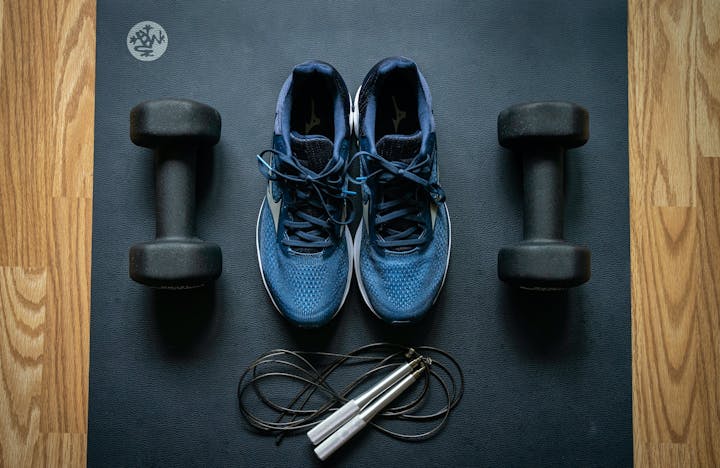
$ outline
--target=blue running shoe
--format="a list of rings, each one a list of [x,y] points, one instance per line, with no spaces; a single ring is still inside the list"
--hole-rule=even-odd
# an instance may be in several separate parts
[[[295,66],[283,86],[277,104],[272,148],[258,155],[260,172],[268,179],[267,193],[258,216],[256,238],[258,260],[264,284],[273,303],[280,313],[295,325],[303,327],[319,327],[329,322],[341,308],[349,290],[352,268],[352,239],[347,226],[352,217],[352,204],[347,202],[352,193],[347,190],[347,169],[351,136],[350,99],[345,83],[337,71],[327,63],[309,61]]]
[[[360,160],[360,176],[357,181],[363,187],[363,219],[358,228],[354,242],[355,272],[363,298],[375,315],[388,322],[399,323],[416,321],[423,317],[437,299],[447,272],[451,243],[451,228],[444,193],[438,181],[435,127],[431,104],[431,96],[425,79],[413,61],[402,57],[386,58],[375,65],[367,75],[356,95],[353,118],[360,151],[353,157]]]

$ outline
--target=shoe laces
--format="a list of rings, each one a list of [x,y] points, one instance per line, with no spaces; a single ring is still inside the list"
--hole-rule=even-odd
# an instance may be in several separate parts
[[[273,149],[267,149],[257,155],[259,170],[266,179],[280,184],[284,187],[289,199],[283,199],[288,215],[284,223],[287,235],[281,242],[285,245],[303,252],[316,252],[333,244],[334,225],[348,225],[354,220],[353,206],[347,199],[356,193],[346,189],[347,167],[341,158],[333,158],[333,164],[329,164],[321,171],[317,173],[303,165],[296,156]],[[265,160],[266,154],[272,154],[276,159],[272,165]]]
[[[399,160],[388,160],[375,152],[360,151],[351,158],[351,163],[358,158],[363,158],[367,169],[374,165],[374,170],[366,175],[349,179],[356,184],[366,186],[373,179],[376,189],[374,221],[378,247],[399,251],[404,251],[427,242],[430,238],[422,238],[422,234],[428,229],[428,220],[424,213],[429,198],[433,202],[438,205],[445,201],[445,194],[439,183],[430,181],[434,159],[428,154],[419,154],[407,162]]]

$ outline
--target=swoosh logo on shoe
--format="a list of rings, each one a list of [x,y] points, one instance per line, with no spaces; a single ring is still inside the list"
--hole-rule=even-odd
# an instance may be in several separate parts
[[[272,188],[272,182],[269,182],[267,189],[266,199],[272,215],[275,227],[276,233],[278,228],[282,201],[282,196],[277,200],[274,199]]]

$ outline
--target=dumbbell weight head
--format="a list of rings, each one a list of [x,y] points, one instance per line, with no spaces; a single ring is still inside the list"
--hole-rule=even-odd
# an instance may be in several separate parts
[[[516,245],[502,248],[498,255],[498,275],[502,280],[519,287],[530,289],[564,289],[585,283],[590,277],[590,252],[587,248],[570,244],[563,240],[564,183],[563,178],[565,149],[580,147],[589,139],[589,119],[587,111],[576,104],[565,102],[538,102],[512,106],[500,113],[498,120],[498,138],[501,145],[512,150],[523,159],[524,206],[524,240]]]
[[[156,240],[135,245],[130,249],[129,272],[132,279],[148,286],[163,288],[189,288],[201,286],[215,279],[220,275],[222,267],[221,248],[215,244],[203,241],[195,236],[195,185],[196,157],[198,149],[216,144],[220,139],[221,121],[219,113],[209,106],[189,100],[161,99],[142,103],[133,108],[130,115],[130,138],[136,145],[154,149],[155,155],[156,227]]]
[[[590,279],[590,251],[585,247],[577,246],[561,241],[550,241],[528,240],[512,246],[503,247],[498,254],[498,276],[504,281],[510,284],[524,289],[551,290],[565,289],[581,285]]]
[[[134,245],[130,252],[130,275],[133,280],[151,287],[167,289],[188,289],[203,286],[219,277],[222,269],[222,256],[220,247],[215,244],[199,240],[159,240]]]
[[[559,101],[548,101],[514,105],[502,111],[498,118],[498,139],[502,146],[516,151],[521,150],[525,147],[533,148],[547,143],[560,146],[567,149],[579,147],[585,144],[589,137],[589,115],[586,109],[574,103]]]
[[[130,136],[133,143],[139,146],[154,149],[171,146],[185,145],[194,148],[213,146],[219,142],[221,130],[221,119],[219,113],[213,108],[207,105],[190,100],[176,99],[159,99],[140,103],[131,110],[130,119]]]

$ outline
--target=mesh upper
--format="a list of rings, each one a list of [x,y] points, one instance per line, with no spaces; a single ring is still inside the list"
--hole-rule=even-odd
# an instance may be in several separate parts
[[[333,144],[327,137],[320,135],[301,135],[294,131],[290,134],[291,149],[292,153],[308,168],[317,173],[321,172],[332,158],[333,154]]]
[[[441,287],[445,272],[446,261],[449,254],[449,223],[446,209],[444,204],[439,208],[432,241],[423,246],[407,252],[391,252],[373,247],[363,222],[363,234],[360,253],[360,272],[365,289],[374,311],[384,319],[391,322],[416,320],[422,317],[431,306]]]
[[[311,254],[299,254],[293,252],[277,240],[272,216],[265,200],[262,206],[258,228],[258,241],[263,273],[269,291],[275,303],[289,321],[302,326],[319,326],[329,321],[342,302],[347,282],[349,261],[345,236],[341,236],[337,246],[330,247],[319,253]]]
[[[387,160],[396,160],[408,162],[417,155],[420,151],[422,143],[422,133],[418,131],[412,135],[399,135],[393,134],[384,136],[377,142],[376,147],[377,153]]]

